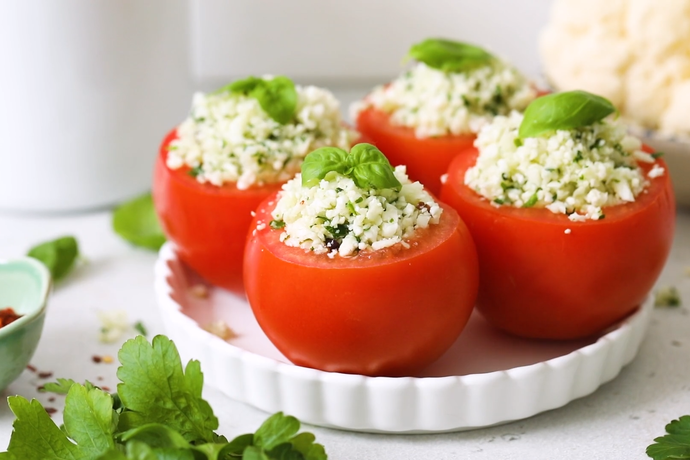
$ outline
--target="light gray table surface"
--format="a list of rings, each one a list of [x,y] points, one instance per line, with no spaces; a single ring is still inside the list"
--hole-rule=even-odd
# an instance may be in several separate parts
[[[562,408],[509,424],[472,431],[431,435],[394,435],[366,434],[311,427],[332,459],[478,459],[628,459],[645,459],[644,449],[657,436],[662,435],[666,422],[690,412],[690,310],[684,306],[677,309],[654,309],[648,333],[636,359],[613,381],[603,386],[592,395],[573,402]],[[164,332],[155,302],[153,286],[155,254],[129,246],[111,231],[109,210],[90,213],[64,216],[40,216],[0,214],[0,258],[22,256],[35,243],[65,234],[73,234],[78,238],[86,261],[62,283],[56,287],[51,298],[44,332],[32,364],[41,371],[53,371],[53,377],[69,377],[78,380],[88,379],[115,389],[117,364],[93,363],[92,356],[116,355],[120,344],[106,345],[98,342],[99,322],[96,312],[117,309],[127,310],[130,321],[142,320],[152,334]],[[675,240],[670,258],[657,285],[677,285],[685,302],[690,304],[690,278],[687,273],[690,262],[690,213],[679,210]],[[220,418],[220,432],[229,437],[255,430],[268,415],[231,399],[207,386],[204,394]],[[45,381],[28,370],[4,391],[3,397],[16,394],[39,399],[44,405],[58,409],[53,419],[60,422],[63,397],[50,402],[48,394],[39,393],[36,387]],[[0,405],[0,450],[4,450],[9,442],[13,415],[3,401]]]

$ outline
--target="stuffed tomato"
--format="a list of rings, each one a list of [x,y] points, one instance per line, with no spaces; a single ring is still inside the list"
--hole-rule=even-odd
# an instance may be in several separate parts
[[[478,283],[478,268],[474,244],[463,222],[451,208],[435,201],[418,182],[409,182],[402,165],[394,170],[376,148],[367,144],[357,144],[349,155],[343,150],[328,159],[322,150],[313,152],[304,163],[301,175],[286,184],[282,191],[266,200],[257,211],[246,246],[244,274],[248,300],[262,329],[279,350],[295,364],[335,372],[392,376],[412,375],[437,359],[453,344],[466,324],[474,305]],[[315,173],[314,164],[320,162],[319,173]]]
[[[195,95],[190,116],[163,140],[155,168],[153,194],[156,210],[167,238],[173,242],[180,258],[209,282],[243,295],[242,261],[247,232],[255,209],[266,197],[280,189],[281,185],[297,173],[306,154],[317,148],[330,145],[348,148],[357,134],[342,123],[338,102],[330,92],[314,87],[295,86],[287,77],[263,78],[250,77],[233,83],[214,93]]]
[[[650,292],[668,257],[673,237],[675,206],[670,180],[663,160],[644,151],[639,141],[626,135],[625,127],[613,120],[600,117],[613,111],[612,106],[573,125],[566,121],[542,124],[532,136],[529,127],[539,127],[544,118],[537,113],[558,113],[563,105],[571,113],[569,96],[587,113],[603,101],[575,92],[545,97],[540,111],[535,111],[498,118],[480,133],[474,150],[451,164],[440,198],[456,209],[468,226],[476,244],[480,268],[480,287],[476,306],[487,320],[499,328],[518,336],[548,339],[573,339],[601,332],[635,310]]]
[[[376,88],[360,102],[353,105],[352,112],[358,129],[384,152],[393,165],[406,164],[411,179],[421,181],[433,194],[438,194],[441,186],[440,177],[446,173],[449,164],[456,155],[471,147],[479,129],[496,115],[508,113],[512,110],[523,110],[537,95],[532,85],[518,70],[476,46],[447,40],[429,39],[412,46],[408,56],[419,62],[415,66],[390,83]]]

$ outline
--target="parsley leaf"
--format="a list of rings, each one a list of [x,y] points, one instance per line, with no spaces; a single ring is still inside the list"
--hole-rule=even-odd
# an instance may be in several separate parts
[[[47,392],[65,395],[67,394],[72,386],[77,383],[72,379],[58,378],[56,382],[50,382],[43,385],[38,391]]]
[[[119,206],[114,210],[112,221],[113,230],[124,239],[136,246],[142,247],[153,250],[158,250],[166,240],[155,212],[151,194],[147,193]]]
[[[37,245],[30,249],[27,255],[40,261],[48,268],[54,281],[58,281],[64,278],[72,269],[79,254],[79,250],[77,240],[72,236],[66,236]]]
[[[118,355],[121,363],[116,375],[123,382],[118,385],[118,393],[123,404],[129,411],[123,412],[120,421],[120,429],[127,430],[151,423],[165,424],[178,431],[188,442],[211,442],[214,438],[213,430],[218,429],[218,421],[208,403],[200,397],[204,379],[198,361],[190,361],[184,373],[177,349],[171,340],[163,336],[156,336],[150,345],[142,335],[124,344]]]
[[[118,415],[113,409],[113,398],[107,393],[94,387],[88,388],[79,384],[73,384],[66,397],[64,415],[64,428],[69,437],[76,441],[81,453],[90,458],[96,456],[105,451],[115,447],[113,436],[118,424]]]
[[[647,455],[655,460],[680,459],[690,459],[690,415],[685,415],[665,426],[667,435],[654,439],[654,444],[650,445],[646,450]]]

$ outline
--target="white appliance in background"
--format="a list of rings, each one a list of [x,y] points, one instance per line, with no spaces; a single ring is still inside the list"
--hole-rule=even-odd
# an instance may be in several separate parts
[[[0,0],[0,209],[28,211],[72,211],[107,206],[136,195],[150,188],[153,164],[160,141],[166,132],[186,116],[191,97],[188,61],[188,0]]]
[[[234,78],[251,74],[282,73],[301,81],[339,87],[365,86],[383,82],[400,73],[401,60],[412,43],[428,37],[444,37],[476,43],[511,61],[534,79],[541,74],[536,40],[546,21],[552,0],[376,0],[191,0],[193,60],[193,70],[196,80],[208,89]]]

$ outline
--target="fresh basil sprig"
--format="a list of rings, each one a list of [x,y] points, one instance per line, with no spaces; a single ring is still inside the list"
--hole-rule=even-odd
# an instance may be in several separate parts
[[[227,85],[216,91],[216,93],[227,92],[243,94],[256,99],[262,108],[272,119],[281,124],[285,124],[291,121],[294,117],[296,112],[298,96],[295,87],[294,82],[287,77],[283,76],[277,76],[269,80],[252,76],[236,81]]]
[[[407,57],[422,62],[428,66],[446,72],[463,72],[487,65],[491,64],[495,59],[495,57],[482,48],[470,44],[443,39],[437,39],[431,38],[415,44],[409,50]]]
[[[524,117],[519,129],[519,138],[536,137],[552,131],[573,129],[590,125],[603,119],[617,110],[609,100],[600,96],[581,90],[572,91],[552,94],[537,98],[525,110]]]
[[[350,153],[335,147],[323,147],[312,152],[305,157],[301,170],[302,182],[303,186],[311,187],[319,183],[323,179],[330,180],[335,173],[351,178],[357,187],[364,189],[400,189],[401,184],[395,176],[393,168],[388,160],[379,149],[370,144],[361,143],[352,147]]]
[[[74,267],[76,260],[79,255],[79,250],[77,240],[72,236],[64,236],[51,241],[45,242],[33,247],[28,251],[27,255],[40,261],[48,268],[54,281],[58,281],[65,277]]]

